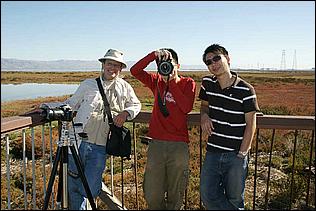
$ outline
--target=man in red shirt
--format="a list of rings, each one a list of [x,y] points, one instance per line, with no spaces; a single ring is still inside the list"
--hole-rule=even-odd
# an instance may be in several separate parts
[[[192,78],[179,76],[178,71],[180,67],[177,54],[173,49],[160,49],[150,53],[131,67],[131,74],[139,80],[151,90],[154,96],[154,104],[151,118],[149,126],[149,132],[147,135],[152,139],[149,143],[147,154],[147,161],[143,185],[144,195],[150,210],[179,210],[183,203],[183,196],[188,182],[189,164],[189,147],[188,149],[189,138],[187,126],[187,119],[188,113],[192,110],[195,96],[196,84]],[[157,61],[158,73],[149,73],[143,70],[153,61]],[[161,66],[163,61],[165,66]]]

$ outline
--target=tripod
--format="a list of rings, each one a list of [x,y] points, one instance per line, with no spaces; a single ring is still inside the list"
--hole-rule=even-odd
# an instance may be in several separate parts
[[[58,146],[55,161],[52,170],[47,189],[45,197],[43,210],[47,210],[50,197],[52,190],[53,183],[56,175],[58,163],[60,162],[59,175],[59,179],[57,197],[57,203],[62,204],[62,208],[63,209],[69,209],[68,198],[68,180],[67,176],[68,170],[68,147],[70,147],[71,152],[78,170],[79,176],[84,187],[88,199],[93,210],[96,210],[96,206],[93,199],[89,186],[83,171],[81,161],[77,153],[76,149],[74,145],[75,133],[72,134],[70,130],[69,131],[69,126],[70,122],[62,121],[61,128],[59,128],[59,141],[57,142]],[[62,197],[62,203],[61,202],[61,195]],[[60,120],[59,123],[60,126]]]

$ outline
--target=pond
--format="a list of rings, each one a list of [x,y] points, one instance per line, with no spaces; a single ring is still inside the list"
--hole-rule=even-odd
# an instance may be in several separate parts
[[[76,90],[78,88],[79,84],[58,84],[38,83],[26,83],[22,84],[1,84],[1,102],[11,101],[13,100],[30,99],[34,99],[38,97],[60,96],[71,94],[73,94]]]

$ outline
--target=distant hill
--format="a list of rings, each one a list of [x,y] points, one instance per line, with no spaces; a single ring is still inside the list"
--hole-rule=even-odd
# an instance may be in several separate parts
[[[91,71],[95,71],[100,69],[100,64],[98,61],[94,61],[72,60],[59,60],[45,61],[31,60],[27,60],[11,59],[1,58],[1,71],[5,70],[24,71],[59,71],[73,71],[77,70],[86,71],[90,70]]]
[[[1,58],[1,71],[58,71],[96,71],[100,70],[101,66],[99,61],[79,60],[57,60],[47,61],[29,60],[25,60],[6,58]],[[206,70],[205,66],[201,65],[181,65],[181,70]],[[156,63],[152,63],[145,69],[152,70],[156,69]],[[127,70],[136,62],[134,61],[127,61]]]

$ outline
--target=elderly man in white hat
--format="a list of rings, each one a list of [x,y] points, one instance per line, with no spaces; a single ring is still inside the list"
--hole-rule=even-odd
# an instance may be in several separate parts
[[[119,73],[121,70],[127,67],[126,63],[123,60],[123,53],[117,50],[111,49],[109,49],[104,56],[98,60],[102,63],[102,71],[101,71],[103,75],[102,75],[105,79],[110,80],[114,79]]]
[[[74,123],[82,123],[82,131],[75,131],[79,134],[81,142],[79,145],[78,153],[83,165],[83,170],[94,200],[99,194],[101,189],[102,175],[104,171],[106,162],[106,143],[109,130],[108,118],[103,112],[104,108],[104,104],[95,78],[84,80],[73,95],[63,103],[58,103],[59,105],[64,104],[68,104],[77,113],[74,119]],[[128,67],[123,59],[123,53],[114,49],[109,49],[103,57],[98,60],[102,63],[100,78],[107,99],[110,105],[110,109],[113,117],[113,123],[120,128],[126,120],[132,120],[141,111],[141,104],[130,84],[118,76],[122,69]],[[69,160],[68,173],[68,188],[69,210],[82,210],[86,208],[87,196],[76,167],[73,156],[68,156]]]

